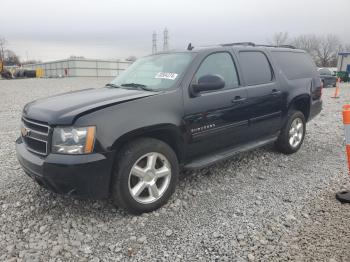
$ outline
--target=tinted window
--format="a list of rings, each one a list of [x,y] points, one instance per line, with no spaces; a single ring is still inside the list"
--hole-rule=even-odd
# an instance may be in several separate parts
[[[273,51],[272,53],[278,64],[281,69],[289,80],[304,78],[312,78],[316,71],[316,67],[314,63],[309,55],[305,53],[295,52],[291,52]]]
[[[271,70],[271,66],[270,65],[265,54],[261,52],[257,51],[243,51],[239,53],[240,63],[244,77],[246,81],[247,85],[252,85],[263,84],[271,82],[273,78],[273,74]]]
[[[210,55],[203,61],[194,77],[192,82],[197,82],[200,77],[206,75],[211,74],[215,74],[219,75],[224,78],[225,84],[225,89],[238,87],[239,84],[236,69],[232,59],[231,55],[225,52],[220,53],[215,53]]]

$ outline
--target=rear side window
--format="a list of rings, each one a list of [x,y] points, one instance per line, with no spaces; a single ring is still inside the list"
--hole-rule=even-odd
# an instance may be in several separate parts
[[[311,78],[315,75],[316,71],[316,67],[314,63],[309,55],[305,53],[283,51],[273,51],[272,53],[274,58],[275,58],[277,63],[285,75],[289,80],[305,78]]]
[[[259,51],[241,51],[239,54],[239,58],[242,71],[244,77],[247,85],[255,85],[268,83],[272,81],[273,75],[270,64],[265,54]]]

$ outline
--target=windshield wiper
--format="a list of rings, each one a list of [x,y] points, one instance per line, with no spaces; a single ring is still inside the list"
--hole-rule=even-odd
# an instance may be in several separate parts
[[[134,83],[125,83],[120,85],[123,87],[131,87],[140,89],[148,91],[156,91],[156,90],[149,88],[147,88],[147,86],[142,84]]]
[[[109,83],[105,85],[107,87],[120,88],[121,86],[111,83]]]

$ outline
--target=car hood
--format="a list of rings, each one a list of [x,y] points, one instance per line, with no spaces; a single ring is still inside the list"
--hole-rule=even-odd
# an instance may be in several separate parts
[[[102,87],[104,88],[87,89],[65,93],[41,99],[36,100],[27,104],[23,110],[23,116],[30,119],[45,122],[51,125],[68,125],[73,124],[76,119],[82,115],[100,109],[113,105],[150,96],[156,95],[157,92],[134,90],[118,88]]]

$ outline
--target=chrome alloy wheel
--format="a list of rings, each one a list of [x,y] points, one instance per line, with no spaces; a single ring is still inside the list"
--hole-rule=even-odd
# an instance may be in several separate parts
[[[298,146],[301,142],[304,134],[304,126],[303,121],[299,118],[295,118],[292,123],[289,132],[289,140],[290,146],[292,146],[294,148]]]
[[[162,197],[167,189],[170,183],[171,177],[171,167],[170,163],[164,155],[155,152],[151,152],[144,155],[139,158],[135,163],[130,171],[128,184],[129,186],[129,191],[134,200],[140,203],[145,204],[149,204],[156,201]]]

